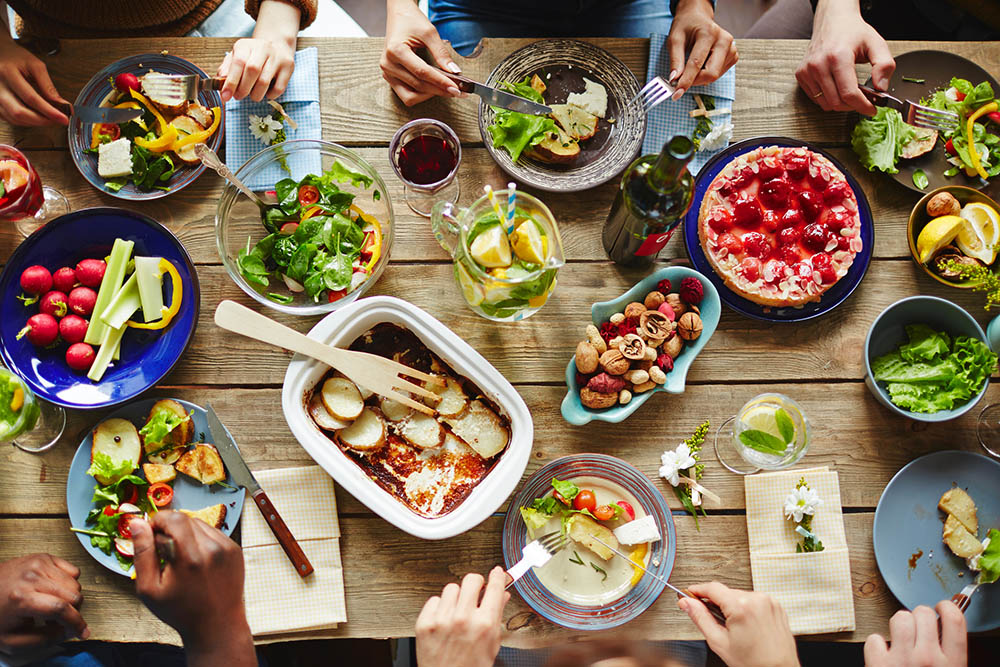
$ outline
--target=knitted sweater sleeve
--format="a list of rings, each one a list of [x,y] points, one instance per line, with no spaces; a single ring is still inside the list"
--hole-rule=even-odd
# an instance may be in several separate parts
[[[309,26],[316,18],[318,7],[318,0],[279,0],[300,9],[300,30]],[[263,0],[245,0],[245,9],[248,14],[256,19]]]

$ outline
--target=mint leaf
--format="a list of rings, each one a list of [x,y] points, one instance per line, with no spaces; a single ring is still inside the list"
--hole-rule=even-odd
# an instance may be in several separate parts
[[[786,411],[779,407],[774,414],[778,430],[784,440],[786,445],[792,442],[795,437],[795,427],[794,423]]]
[[[785,444],[778,438],[764,431],[754,429],[750,429],[741,432],[739,435],[740,441],[746,446],[752,449],[766,453],[776,455],[783,455],[786,448]]]

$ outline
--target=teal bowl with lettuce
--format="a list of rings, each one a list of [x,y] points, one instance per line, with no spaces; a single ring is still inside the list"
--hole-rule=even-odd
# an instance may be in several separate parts
[[[875,320],[869,330],[864,344],[865,382],[878,401],[897,414],[922,422],[943,422],[959,417],[974,407],[986,392],[990,377],[996,368],[997,356],[990,348],[984,331],[968,312],[948,300],[931,296],[915,296],[900,300],[886,308]]]

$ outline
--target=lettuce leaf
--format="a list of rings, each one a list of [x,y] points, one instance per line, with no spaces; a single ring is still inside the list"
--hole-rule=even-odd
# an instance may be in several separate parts
[[[543,95],[536,90],[531,85],[531,77],[527,76],[522,80],[514,83],[508,82],[500,82],[497,88],[538,103],[544,104],[544,100]]]
[[[981,570],[980,579],[980,583],[992,583],[1000,579],[1000,530],[993,528],[988,531],[987,537],[990,539],[990,543],[981,555],[979,563]]]
[[[504,147],[511,156],[511,160],[517,161],[524,150],[541,142],[548,132],[556,132],[556,127],[554,121],[547,117],[515,112],[494,107],[495,114],[493,122],[487,128],[492,139],[493,147]]]
[[[187,422],[190,418],[190,414],[182,418],[168,410],[159,410],[153,416],[139,431],[140,435],[144,436],[144,441],[156,445],[161,444],[168,435],[178,426]]]
[[[101,477],[117,481],[121,478],[131,473],[136,467],[135,463],[131,461],[122,461],[120,464],[116,465],[112,458],[103,452],[98,451],[94,453],[91,464],[87,471],[88,475]]]
[[[570,481],[562,481],[553,477],[551,484],[554,489],[568,501],[572,501],[580,491],[579,487]]]
[[[534,533],[545,525],[551,517],[551,515],[530,507],[520,507],[521,516],[530,537],[534,538]]]
[[[896,165],[900,157],[903,146],[912,139],[915,133],[914,129],[906,124],[898,111],[881,106],[874,117],[861,119],[852,131],[852,146],[862,165],[872,172],[877,169],[887,173],[898,173]]]
[[[934,357],[946,355],[950,350],[951,339],[946,332],[936,332],[929,326],[922,324],[914,324],[905,327],[909,342],[899,347],[900,356],[905,360],[911,362],[932,360]]]

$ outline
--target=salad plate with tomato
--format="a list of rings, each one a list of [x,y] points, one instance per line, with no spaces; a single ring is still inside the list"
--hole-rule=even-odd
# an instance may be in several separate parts
[[[96,560],[111,571],[128,576],[132,573],[134,548],[129,524],[137,518],[147,518],[162,510],[180,510],[231,535],[240,521],[245,491],[234,483],[214,448],[204,408],[180,399],[150,398],[130,403],[107,416],[84,437],[71,463],[67,483],[67,504],[72,530],[85,550]]]

